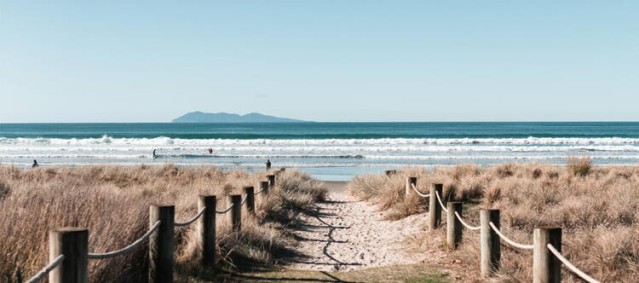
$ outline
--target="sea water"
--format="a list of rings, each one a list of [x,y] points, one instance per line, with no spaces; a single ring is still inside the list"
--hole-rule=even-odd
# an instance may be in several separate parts
[[[30,166],[35,158],[41,166],[78,166],[90,164],[108,164],[129,165],[169,163],[184,166],[212,166],[253,171],[263,169],[266,160],[270,159],[274,167],[299,168],[322,180],[347,180],[358,174],[373,173],[410,166],[432,167],[468,163],[484,165],[511,162],[532,162],[564,165],[568,157],[590,156],[595,164],[613,164],[626,165],[639,163],[639,122],[599,122],[515,123],[507,122],[493,123],[443,122],[439,123],[303,123],[203,124],[149,123],[118,124],[0,124],[0,163],[24,167]]]

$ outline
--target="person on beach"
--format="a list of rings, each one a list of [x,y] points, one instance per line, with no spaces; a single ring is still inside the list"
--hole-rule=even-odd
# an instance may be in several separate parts
[[[154,149],[152,153],[152,155],[154,159],[157,158],[156,151],[156,149]]]
[[[32,168],[36,168],[40,166],[39,165],[35,159],[33,161]]]
[[[271,166],[271,164],[270,159],[267,159],[266,166],[266,170],[270,170]]]

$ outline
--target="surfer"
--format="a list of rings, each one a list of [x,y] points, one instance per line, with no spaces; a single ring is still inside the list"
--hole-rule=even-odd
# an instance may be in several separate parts
[[[36,168],[40,166],[39,165],[35,159],[33,161],[32,168]]]
[[[153,149],[152,155],[154,159],[158,157],[156,154],[156,149]]]
[[[267,159],[266,166],[266,170],[270,170],[271,166],[271,164],[270,159]]]

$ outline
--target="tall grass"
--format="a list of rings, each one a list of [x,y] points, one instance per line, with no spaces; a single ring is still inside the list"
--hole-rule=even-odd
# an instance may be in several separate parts
[[[0,252],[0,274],[14,274],[19,268],[26,277],[32,275],[47,264],[48,251],[47,242],[48,230],[64,226],[85,227],[89,229],[89,252],[102,252],[111,251],[125,246],[141,236],[148,228],[148,207],[152,204],[175,204],[177,221],[185,220],[196,214],[198,194],[214,194],[218,196],[218,209],[224,208],[228,205],[223,195],[240,194],[243,186],[255,185],[264,178],[264,172],[251,174],[241,171],[223,171],[212,168],[181,168],[171,165],[159,166],[120,167],[114,166],[91,166],[75,168],[41,168],[26,170],[0,165]],[[248,262],[268,264],[273,262],[275,253],[284,251],[292,239],[286,236],[281,230],[285,221],[270,221],[271,212],[289,216],[288,206],[277,206],[285,198],[295,201],[298,207],[311,206],[319,198],[307,198],[308,194],[323,194],[324,189],[306,175],[296,171],[288,171],[277,180],[282,184],[273,189],[268,199],[257,203],[260,212],[269,207],[270,213],[257,212],[259,217],[247,220],[241,233],[231,233],[226,216],[218,216],[218,232],[220,251],[223,263],[237,266]],[[90,281],[95,282],[137,282],[145,280],[147,248],[139,248],[132,253],[112,259],[90,261]],[[176,265],[185,270],[197,270],[196,266],[198,253],[193,226],[186,228],[176,228]],[[292,188],[302,188],[299,193]]]
[[[353,194],[376,204],[382,209],[391,211],[391,218],[399,218],[425,210],[427,204],[414,197],[405,200],[403,196],[405,177],[418,176],[418,188],[426,192],[431,183],[444,183],[444,198],[465,202],[465,217],[472,223],[478,224],[478,207],[501,209],[502,228],[506,234],[521,242],[532,243],[532,230],[539,226],[555,226],[563,228],[563,251],[573,263],[595,277],[607,282],[632,282],[639,272],[639,167],[593,167],[587,159],[573,160],[566,167],[532,164],[505,164],[482,168],[472,165],[462,165],[449,168],[439,168],[429,172],[416,168],[407,168],[389,179],[381,175],[358,176],[350,186]],[[502,245],[502,277],[531,281],[532,256],[529,252],[512,250]],[[462,249],[456,252],[459,257],[478,266],[479,250],[477,235],[467,231]],[[580,282],[565,271],[564,276],[566,282]]]

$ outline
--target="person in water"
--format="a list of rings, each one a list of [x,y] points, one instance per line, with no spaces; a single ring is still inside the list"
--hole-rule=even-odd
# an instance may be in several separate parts
[[[39,165],[35,159],[33,161],[32,168],[36,168],[40,166]]]
[[[158,157],[156,154],[156,149],[154,149],[152,153],[152,155],[154,159]]]
[[[271,166],[271,164],[270,159],[267,159],[266,166],[266,170],[270,170]]]
[[[214,153],[213,152],[213,149],[212,148],[208,148],[209,155],[210,154]]]

